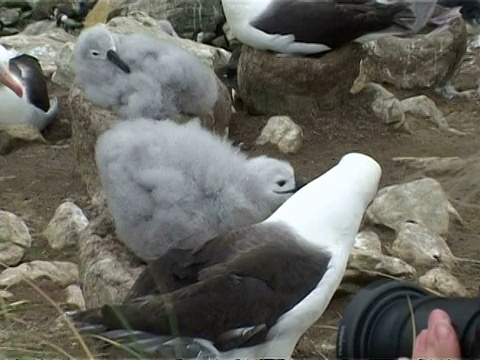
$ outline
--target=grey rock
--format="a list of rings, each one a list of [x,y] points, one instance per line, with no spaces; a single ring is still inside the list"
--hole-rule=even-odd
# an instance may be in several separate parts
[[[43,233],[52,249],[59,249],[69,245],[76,245],[79,234],[88,224],[88,220],[81,209],[78,206],[71,202],[65,202],[58,207],[55,212],[53,217],[47,226]]]
[[[356,82],[366,83],[370,81],[381,84],[386,83],[401,89],[430,88],[439,85],[454,74],[454,67],[459,63],[467,45],[467,34],[464,21],[460,18],[453,21],[446,31],[431,35],[417,35],[410,38],[401,38],[393,36],[385,37],[376,41],[368,42],[364,46],[368,54],[362,59],[360,72]]]
[[[40,132],[37,128],[31,125],[27,124],[14,125],[8,124],[2,124],[0,127],[0,155],[4,155],[16,150],[17,149],[28,145],[39,144],[46,144],[46,141]]]
[[[59,50],[55,58],[55,62],[57,69],[52,76],[52,82],[65,88],[69,89],[73,84],[75,76],[75,73],[73,65],[73,60],[74,44],[70,42],[63,45]]]
[[[32,240],[28,227],[26,225],[19,217],[12,213],[5,211],[0,211],[0,243],[10,243],[18,245],[25,248],[29,248],[31,246]]]
[[[169,20],[178,34],[182,37],[186,37],[190,38],[196,31],[211,32],[215,32],[218,24],[224,21],[223,11],[221,3],[221,0],[136,0],[130,0],[126,6],[128,12],[131,12],[140,10],[145,12],[155,19],[165,19]]]
[[[418,279],[420,284],[424,287],[431,290],[438,292],[445,296],[453,296],[468,297],[472,295],[467,290],[460,282],[459,280],[444,268],[435,268],[430,270]]]
[[[450,214],[453,208],[448,199],[441,185],[435,180],[431,178],[422,179],[402,184],[385,187],[381,189],[367,210],[366,214],[368,221],[374,224],[381,224],[398,231],[404,222],[413,221],[422,224],[436,233],[440,235],[448,233],[450,221]]]
[[[85,300],[86,307],[89,308],[101,306],[107,303],[117,303],[122,302],[124,298],[145,266],[141,264],[137,258],[122,244],[114,237],[114,224],[108,211],[105,207],[100,213],[98,217],[94,218],[80,235],[79,244],[79,264],[81,284]]]
[[[364,51],[360,45],[352,43],[339,49],[327,53],[320,58],[300,57],[279,57],[273,53],[257,50],[244,45],[242,48],[238,64],[237,77],[239,91],[247,110],[251,113],[257,114],[274,115],[282,114],[298,118],[305,116],[309,118],[323,111],[334,109],[339,106],[343,106],[351,97],[349,90],[359,71],[359,60],[364,56]]]
[[[79,279],[78,266],[72,262],[60,261],[50,261],[35,260],[18,266],[5,269],[0,275],[0,286],[11,286],[19,283],[26,279],[32,281],[41,278],[46,278],[63,287],[73,284],[78,283]]]
[[[26,9],[31,8],[30,3],[28,0],[0,0],[0,6],[4,7],[13,8],[19,8]]]
[[[352,282],[357,282],[370,281],[382,275],[389,275],[397,278],[412,279],[416,277],[416,269],[403,260],[395,257],[389,256],[373,251],[353,249],[350,254],[347,269],[345,276],[345,281]]]
[[[24,257],[26,251],[24,247],[17,245],[13,243],[0,243],[0,265],[14,266],[18,265]]]
[[[470,38],[468,44],[466,53],[463,59],[458,73],[455,77],[453,84],[456,89],[460,91],[464,91],[478,88],[480,79],[480,35]]]
[[[53,30],[56,29],[56,24],[50,20],[43,20],[41,21],[37,21],[30,24],[26,26],[24,30],[22,32],[23,35],[40,35],[42,34]]]
[[[451,270],[455,263],[455,257],[452,253],[446,242],[442,237],[430,230],[424,225],[412,222],[406,222],[400,225],[397,236],[392,245],[391,254],[406,261],[418,270],[429,270],[435,267],[441,266]]]
[[[3,25],[9,27],[7,26],[12,26],[17,24],[21,19],[21,8],[12,8],[0,7],[0,21],[2,21]]]
[[[355,239],[354,249],[362,251],[371,251],[382,255],[382,245],[379,237],[374,231],[365,230],[358,233]]]
[[[70,285],[65,289],[66,297],[65,303],[71,305],[75,306],[76,308],[80,310],[84,310],[86,309],[85,304],[85,299],[84,301],[83,293],[79,285],[75,284],[71,285]]]

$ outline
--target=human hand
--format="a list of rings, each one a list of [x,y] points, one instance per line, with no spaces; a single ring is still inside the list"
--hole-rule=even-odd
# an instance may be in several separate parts
[[[421,331],[416,338],[414,349],[412,356],[413,359],[447,359],[461,358],[461,354],[459,341],[455,331],[451,324],[450,316],[444,311],[438,309],[431,312],[428,321],[428,328]]]

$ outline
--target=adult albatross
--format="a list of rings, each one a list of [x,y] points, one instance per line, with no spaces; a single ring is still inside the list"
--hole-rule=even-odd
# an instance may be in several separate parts
[[[344,45],[352,41],[362,43],[391,35],[411,35],[423,29],[431,19],[436,6],[437,0],[424,0],[420,1],[410,0],[221,0],[225,15],[234,35],[243,43],[260,50],[269,50],[283,54],[298,54],[303,55],[321,53]],[[443,17],[443,23],[447,23],[459,15],[453,12],[451,17]]]
[[[40,65],[38,61],[35,57],[25,54],[19,54],[0,45],[0,124],[29,124],[35,126],[40,132],[54,119],[58,111],[58,104],[56,96],[49,100],[46,82]]]
[[[359,153],[351,153],[344,156],[337,165],[299,190],[265,221],[215,238],[194,250],[173,249],[146,268],[132,289],[133,293],[120,305],[109,305],[77,313],[72,316],[80,330],[94,332],[117,341],[126,341],[131,334],[137,336],[136,346],[143,346],[145,351],[177,358],[194,358],[198,356],[212,356],[219,359],[290,358],[300,337],[324,312],[343,277],[351,249],[365,210],[376,194],[381,174],[381,166],[370,157]]]

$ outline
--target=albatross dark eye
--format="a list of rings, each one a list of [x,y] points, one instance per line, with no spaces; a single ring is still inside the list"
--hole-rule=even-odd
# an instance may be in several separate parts
[[[91,53],[92,56],[99,56],[99,52],[94,50],[92,50]]]
[[[277,181],[277,185],[281,187],[283,187],[286,183],[286,181],[284,180],[279,180],[281,181]]]

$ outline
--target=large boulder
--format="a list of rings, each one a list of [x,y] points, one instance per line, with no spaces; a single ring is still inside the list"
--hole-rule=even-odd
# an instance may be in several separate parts
[[[156,19],[166,19],[171,22],[176,32],[182,37],[190,37],[195,33],[200,31],[212,33],[215,33],[218,25],[224,21],[223,9],[221,4],[221,0],[198,0],[194,1],[188,0],[130,0],[127,6],[128,11],[140,10],[146,12],[152,17]]]
[[[460,63],[467,47],[467,32],[464,20],[459,18],[454,20],[448,28],[444,31],[426,36],[421,34],[408,38],[401,38],[392,36],[369,42],[364,45],[367,52],[361,63],[361,70],[357,81],[356,88],[361,88],[361,85],[369,81],[377,83],[386,83],[400,89],[431,88],[442,85],[454,75],[457,67]]]
[[[364,51],[360,45],[352,43],[336,50],[327,53],[320,57],[279,57],[275,54],[270,52],[257,50],[245,45],[242,49],[238,65],[238,85],[242,99],[250,112],[271,115],[287,115],[297,118],[303,115],[310,115],[323,110],[330,110],[348,101],[350,89],[359,72],[360,59],[364,56]]]

